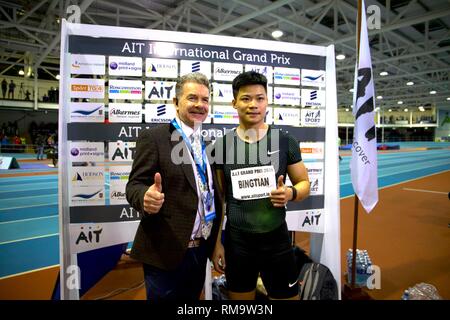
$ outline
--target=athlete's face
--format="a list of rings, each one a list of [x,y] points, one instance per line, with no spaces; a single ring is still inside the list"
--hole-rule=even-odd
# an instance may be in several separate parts
[[[185,124],[193,128],[195,124],[199,124],[203,122],[208,115],[209,107],[209,89],[204,85],[193,82],[188,82],[183,85],[181,94],[179,99],[174,98],[174,103],[179,117]]]
[[[241,87],[236,98],[232,101],[233,107],[237,110],[239,117],[240,123],[246,126],[255,126],[263,124],[264,122],[268,102],[267,95],[265,88],[261,85],[247,85]]]

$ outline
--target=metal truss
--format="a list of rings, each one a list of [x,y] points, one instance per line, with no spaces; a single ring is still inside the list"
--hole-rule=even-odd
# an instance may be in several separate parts
[[[271,33],[276,27],[285,33],[280,41],[319,45],[335,44],[336,54],[343,53],[347,59],[336,62],[338,89],[338,105],[349,106],[352,102],[352,94],[348,91],[353,85],[355,58],[357,0],[186,0],[182,1],[164,0],[155,1],[145,0],[47,0],[35,1],[23,0],[19,1],[0,1],[0,74],[16,65],[26,65],[24,55],[32,56],[32,66],[34,70],[38,68],[56,71],[59,67],[60,20],[67,17],[66,8],[74,4],[81,7],[81,23],[214,34],[273,40]],[[376,102],[383,107],[395,106],[399,98],[411,104],[433,103],[440,107],[449,108],[450,103],[446,98],[450,96],[450,3],[446,0],[409,0],[402,1],[380,0],[366,0],[366,6],[375,5],[380,11],[381,28],[369,31],[377,95],[382,95],[384,99]],[[378,75],[383,70],[390,74],[384,77]],[[414,86],[406,86],[407,81],[414,81]],[[437,90],[437,95],[429,95],[430,90]]]

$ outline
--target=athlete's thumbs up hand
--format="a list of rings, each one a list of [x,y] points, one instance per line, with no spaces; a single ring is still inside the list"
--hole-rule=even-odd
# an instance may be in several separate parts
[[[271,201],[275,208],[276,207],[284,207],[289,199],[288,191],[283,181],[285,176],[281,175],[280,175],[277,181],[277,189],[272,191],[270,197]]]
[[[149,187],[144,196],[144,209],[147,213],[152,214],[158,213],[164,202],[164,193],[162,193],[162,179],[160,173],[156,172],[154,178],[154,184]]]

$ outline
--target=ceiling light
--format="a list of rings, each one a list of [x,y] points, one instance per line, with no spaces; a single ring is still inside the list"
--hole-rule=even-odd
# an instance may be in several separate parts
[[[377,95],[377,99],[381,100],[382,98],[383,100],[383,96],[379,95],[378,97]]]
[[[423,106],[420,106],[418,107],[419,111],[424,112],[425,110]]]
[[[60,75],[58,73],[55,78],[58,80],[60,79]]]
[[[343,54],[340,54],[336,56],[336,59],[339,60],[343,60],[347,57]]]
[[[272,36],[277,39],[277,38],[281,38],[279,37],[283,36],[283,32],[280,30],[275,30],[272,32]]]
[[[408,108],[406,108],[405,107],[404,112],[408,112]]]
[[[433,90],[428,93],[432,94],[434,94],[438,93],[434,90]]]
[[[349,92],[352,92],[353,94],[354,90],[352,87],[350,90],[349,88]]]
[[[449,101],[450,101],[450,97],[447,97],[446,100]]]
[[[349,108],[346,108],[345,111],[348,112],[349,112]]]
[[[414,85],[414,82],[410,81],[406,83],[407,86],[411,86]]]
[[[388,109],[388,112],[392,112],[392,109]]]
[[[380,76],[387,76],[388,74],[389,73],[385,71],[381,71],[383,72],[380,72]]]
[[[24,70],[21,70],[17,73],[22,76],[23,74],[24,76]]]
[[[398,101],[397,104],[401,105],[402,103],[403,105],[403,101]]]

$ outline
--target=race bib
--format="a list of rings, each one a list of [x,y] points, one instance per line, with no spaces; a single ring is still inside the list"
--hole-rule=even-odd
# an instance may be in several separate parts
[[[254,200],[269,197],[271,191],[276,189],[275,171],[273,166],[262,166],[258,167],[255,167],[231,170],[231,176],[233,197],[238,200]]]

